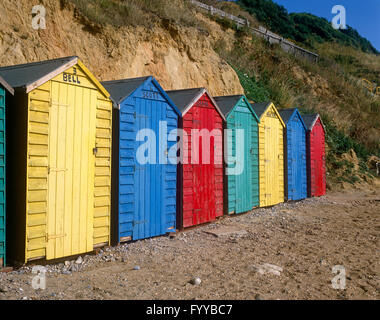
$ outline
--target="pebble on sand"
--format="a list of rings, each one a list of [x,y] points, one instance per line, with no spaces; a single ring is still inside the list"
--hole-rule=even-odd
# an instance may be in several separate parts
[[[194,277],[196,278],[191,279],[190,283],[194,285],[200,285],[201,283],[201,279],[198,277]]]

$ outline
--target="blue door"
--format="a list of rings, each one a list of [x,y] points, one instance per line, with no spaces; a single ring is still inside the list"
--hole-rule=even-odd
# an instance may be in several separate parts
[[[177,165],[168,160],[176,158],[176,154],[172,154],[171,149],[176,143],[176,136],[168,136],[171,131],[178,128],[178,115],[173,109],[162,92],[155,83],[148,81],[142,85],[139,89],[121,103],[120,108],[119,172],[119,241],[123,242],[127,237],[137,240],[162,235],[168,232],[175,231],[176,221],[177,177]]]
[[[298,174],[299,178],[298,193],[297,199],[305,199],[307,196],[307,173],[306,150],[306,130],[304,126],[303,126],[301,122],[302,120],[299,118],[300,119],[298,125],[298,135],[297,133],[298,139],[298,152],[297,150],[298,158]],[[297,117],[300,117],[299,113]]]
[[[150,129],[153,134],[154,131],[154,145],[152,149],[156,149],[155,164],[149,163],[145,164],[139,162],[137,149],[147,142],[136,141],[135,166],[134,180],[136,205],[134,213],[133,234],[133,239],[136,240],[152,237],[164,234],[169,231],[166,221],[167,207],[172,206],[171,214],[175,213],[176,185],[176,164],[160,164],[159,146],[168,138],[159,135],[159,124],[167,121],[167,107],[165,102],[136,98],[136,131]],[[173,142],[168,142],[168,149],[172,146]],[[165,150],[163,157],[168,153]]]
[[[296,113],[294,117],[288,122],[287,129],[288,169],[288,200],[298,200],[306,198],[307,192],[306,169],[306,135],[305,130],[297,113]]]

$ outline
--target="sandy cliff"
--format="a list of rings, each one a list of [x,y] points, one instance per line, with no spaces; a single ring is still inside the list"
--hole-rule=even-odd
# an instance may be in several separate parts
[[[93,25],[77,12],[73,6],[64,1],[52,0],[40,1],[46,7],[46,29],[37,31],[32,28],[32,6],[38,4],[28,0],[3,0],[3,8],[0,12],[0,66],[30,62],[72,55],[77,55],[100,80],[109,80],[143,76],[153,74],[165,89],[176,89],[192,87],[205,86],[215,95],[244,93],[235,71],[217,55],[212,48],[212,42],[216,38],[194,28],[179,28],[173,25],[162,23],[149,30],[143,27],[123,27],[117,29],[111,26],[101,27]]]

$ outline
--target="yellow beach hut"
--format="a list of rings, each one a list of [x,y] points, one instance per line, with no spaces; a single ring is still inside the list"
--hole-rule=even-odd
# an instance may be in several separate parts
[[[272,102],[266,102],[262,103],[257,103],[253,104],[253,108],[260,120],[259,127],[259,171],[260,207],[272,206],[282,202],[284,202],[284,145],[283,134],[285,125],[275,106]]]
[[[93,251],[95,247],[107,245],[110,241],[111,170],[112,104],[109,94],[76,56],[0,68],[0,74],[15,90],[15,95],[9,99],[7,106],[7,145],[8,169],[7,167],[8,242],[7,251],[10,263],[23,263],[38,259],[50,260]]]

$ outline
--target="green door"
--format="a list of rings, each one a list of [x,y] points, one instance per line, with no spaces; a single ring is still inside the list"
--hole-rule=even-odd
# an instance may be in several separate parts
[[[5,204],[5,91],[0,85],[0,268],[5,265]]]
[[[252,209],[252,183],[251,185],[252,177],[251,158],[250,154],[251,136],[251,128],[249,122],[250,114],[243,111],[235,111],[236,125],[235,129],[240,129],[244,130],[244,158],[237,157],[237,164],[244,166],[243,172],[239,175],[236,176],[236,213],[246,212]],[[235,139],[235,143],[237,142]]]
[[[228,152],[232,150],[232,154],[235,159],[236,163],[229,163],[227,167],[243,166],[241,173],[234,175],[228,175],[228,213],[241,213],[249,211],[254,207],[259,205],[259,183],[258,179],[259,175],[258,158],[258,128],[257,121],[245,101],[242,99],[227,118],[227,128],[232,130],[227,138]],[[239,151],[236,142],[243,143],[237,136],[238,129],[242,130],[244,138],[244,145],[239,146],[245,151],[243,157],[236,153]]]

